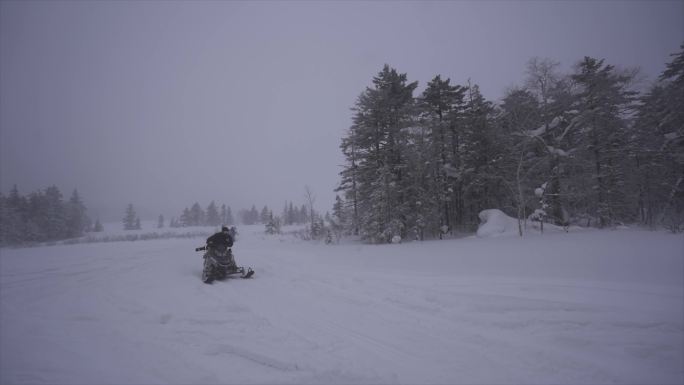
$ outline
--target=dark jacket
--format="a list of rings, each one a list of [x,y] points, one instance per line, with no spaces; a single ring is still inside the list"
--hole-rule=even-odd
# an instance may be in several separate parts
[[[221,245],[227,247],[233,247],[233,238],[226,232],[219,232],[207,238],[207,245],[212,246],[219,246]]]

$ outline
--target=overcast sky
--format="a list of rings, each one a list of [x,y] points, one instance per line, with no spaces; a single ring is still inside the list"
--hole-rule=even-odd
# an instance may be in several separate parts
[[[230,205],[234,209],[267,205],[279,213],[285,201],[304,204],[304,185],[310,185],[321,211],[331,209],[343,159],[339,149],[340,140],[349,126],[353,102],[386,63],[419,82],[418,94],[437,73],[457,84],[478,83],[485,97],[498,101],[507,87],[523,82],[526,61],[535,56],[558,59],[566,70],[587,55],[624,67],[638,67],[652,81],[684,40],[684,1],[674,1],[293,2],[105,1],[0,1],[0,188],[5,195],[15,183],[23,195],[55,183],[67,198],[77,187],[94,218],[119,219],[130,201],[146,219],[175,216],[196,201],[205,208],[211,200]]]

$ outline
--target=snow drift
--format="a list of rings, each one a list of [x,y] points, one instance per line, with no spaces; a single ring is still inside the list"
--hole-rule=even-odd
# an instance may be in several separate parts
[[[516,235],[519,235],[518,224],[518,220],[508,216],[499,209],[490,209],[479,212],[479,218],[481,222],[476,235],[481,238]],[[523,225],[523,230],[525,234],[530,234],[531,231],[541,232],[541,223],[536,220],[528,219]],[[567,232],[565,228],[548,223],[544,223],[544,232]]]
[[[479,218],[481,223],[477,231],[477,236],[482,238],[499,236],[504,235],[518,235],[518,223],[517,219],[508,216],[500,210],[496,209],[490,209],[488,210],[484,210],[479,213]]]

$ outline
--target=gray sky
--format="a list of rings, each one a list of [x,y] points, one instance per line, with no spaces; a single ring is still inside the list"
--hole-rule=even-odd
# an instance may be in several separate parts
[[[22,195],[56,183],[66,197],[77,187],[93,215],[115,220],[122,216],[127,203],[134,203],[143,217],[174,216],[197,200],[204,208],[212,200],[230,205],[234,211],[244,207],[267,205],[279,213],[285,201],[304,204],[304,185],[309,185],[317,198],[318,210],[330,210],[343,159],[339,149],[340,139],[349,125],[354,101],[386,62],[419,83],[419,92],[436,73],[462,85],[472,78],[488,99],[499,100],[506,88],[523,82],[526,61],[533,56],[554,58],[567,70],[584,56],[593,56],[623,67],[638,67],[652,81],[684,40],[684,1],[666,1],[300,2],[214,2],[0,1],[0,187],[4,194],[16,183]]]

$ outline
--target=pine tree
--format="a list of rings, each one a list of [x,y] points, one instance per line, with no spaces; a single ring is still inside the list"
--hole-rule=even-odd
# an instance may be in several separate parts
[[[595,216],[600,227],[604,227],[619,222],[633,219],[625,189],[626,157],[623,151],[627,143],[627,125],[625,117],[633,102],[634,93],[628,89],[632,76],[617,73],[612,65],[604,65],[604,61],[586,57],[578,66],[577,71],[571,78],[581,87],[576,108],[580,111],[574,123],[583,135],[581,149],[585,158],[591,161],[585,165],[585,176],[591,176],[594,183],[590,190],[585,193],[592,206],[588,207],[590,215]]]
[[[357,137],[355,135],[359,126],[353,126],[349,130],[347,137],[342,138],[340,148],[348,163],[348,165],[340,172],[341,182],[334,192],[344,192],[345,200],[349,202],[352,208],[352,217],[350,225],[351,231],[354,235],[359,235],[359,197],[358,182],[359,174],[358,163],[359,159],[356,144]]]
[[[358,98],[354,110],[353,123],[343,149],[348,161],[346,168],[342,173],[344,183],[341,187],[347,190],[357,206],[359,227],[364,238],[373,242],[388,242],[393,235],[405,236],[408,227],[407,218],[411,200],[407,189],[409,182],[405,170],[408,142],[407,128],[412,122],[413,94],[418,82],[408,83],[406,74],[400,74],[386,64],[382,71],[373,78],[373,88],[367,88]]]
[[[44,215],[44,224],[43,231],[46,236],[46,240],[51,240],[63,239],[67,237],[66,220],[66,216],[61,191],[54,185],[46,188],[44,195],[46,205]]]
[[[136,221],[137,217],[136,213],[132,204],[129,204],[127,207],[124,218],[123,219],[123,224],[124,230],[135,230],[136,228]]]
[[[28,203],[25,197],[21,196],[19,193],[17,185],[14,185],[5,201],[4,210],[2,217],[0,217],[0,221],[2,221],[2,242],[5,244],[19,244],[25,241],[26,219]]]
[[[179,220],[179,224],[181,227],[185,227],[192,226],[192,220],[190,211],[186,206],[183,211],[181,215]]]
[[[280,232],[280,220],[278,217],[274,217],[272,213],[269,213],[269,218],[265,221],[266,233],[272,235],[281,233]]]
[[[89,225],[90,221],[86,214],[87,209],[81,200],[77,190],[74,190],[66,206],[66,216],[65,220],[66,224],[66,237],[71,238],[80,237]]]
[[[207,208],[206,213],[206,225],[213,226],[217,226],[221,224],[222,223],[218,210],[214,201],[211,201],[211,202]]]
[[[637,202],[640,222],[653,227],[662,224],[674,232],[684,230],[684,112],[682,108],[684,104],[684,43],[680,52],[672,55],[674,59],[668,63],[657,84],[642,97],[633,131],[631,136],[635,169],[632,173],[638,192]]]
[[[500,178],[501,172],[496,168],[501,162],[501,151],[496,133],[496,126],[493,121],[494,106],[482,96],[477,85],[469,85],[461,124],[462,142],[460,148],[462,164],[452,172],[463,181],[463,196],[459,199],[462,206],[458,208],[461,214],[459,218],[461,227],[470,231],[474,230],[479,222],[478,215],[480,211],[494,207],[500,207],[506,192],[506,188]]]
[[[160,229],[164,228],[165,223],[164,216],[160,214],[158,218],[157,224],[157,228]]]
[[[6,237],[7,233],[7,229],[9,225],[7,222],[8,213],[6,199],[0,191],[0,246],[7,244]]]
[[[199,203],[195,202],[190,209],[189,214],[189,218],[188,218],[190,226],[200,226],[205,225],[205,213],[202,209]]]
[[[434,233],[444,226],[450,230],[463,214],[457,210],[462,194],[462,185],[456,176],[462,161],[461,147],[462,137],[458,122],[463,113],[466,88],[458,85],[450,85],[450,79],[442,80],[438,74],[427,85],[426,89],[418,100],[421,130],[417,131],[415,141],[416,147],[415,151],[416,194],[420,203],[416,208],[418,211],[417,218],[419,238],[423,238],[423,232],[426,227]]]

